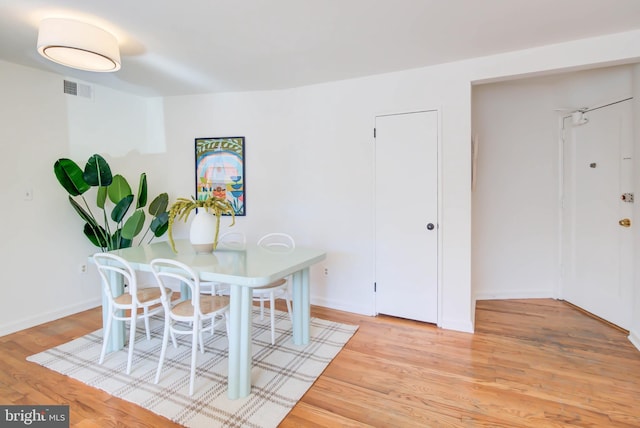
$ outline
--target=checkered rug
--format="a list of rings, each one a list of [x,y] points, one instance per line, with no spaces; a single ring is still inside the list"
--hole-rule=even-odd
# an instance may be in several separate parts
[[[161,347],[163,323],[160,319],[152,320],[151,341],[146,341],[143,324],[139,322],[131,374],[126,376],[127,348],[107,355],[102,366],[98,364],[102,342],[102,329],[67,343],[27,358],[31,361],[131,402],[164,416],[179,424],[190,427],[276,427],[313,383],[356,331],[358,327],[312,318],[310,332],[310,344],[302,346],[294,345],[291,338],[291,325],[287,312],[276,311],[276,345],[271,345],[269,316],[266,312],[264,321],[259,320],[259,314],[254,308],[252,391],[249,397],[231,401],[227,397],[228,342],[223,327],[212,335],[205,333],[205,355],[198,352],[194,396],[188,396],[191,345],[189,336],[178,336],[178,348],[173,348],[170,341],[159,385],[153,384]]]

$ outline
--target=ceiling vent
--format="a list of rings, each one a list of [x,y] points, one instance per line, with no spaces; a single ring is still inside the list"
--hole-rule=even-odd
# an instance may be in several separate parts
[[[63,83],[63,92],[69,95],[78,96],[86,98],[91,99],[93,94],[92,87],[89,85],[81,84],[72,81],[64,80]]]

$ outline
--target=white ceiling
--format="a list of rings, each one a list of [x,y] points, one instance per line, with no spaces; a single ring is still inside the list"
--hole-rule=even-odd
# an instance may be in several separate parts
[[[279,89],[413,68],[594,36],[640,29],[640,0],[182,0],[0,0],[0,59],[58,73],[89,82],[145,96],[155,96],[234,91],[245,91]],[[73,70],[50,62],[40,57],[35,50],[39,21],[48,17],[65,17],[78,19],[98,25],[112,32],[120,41],[123,68],[115,73],[95,73]]]

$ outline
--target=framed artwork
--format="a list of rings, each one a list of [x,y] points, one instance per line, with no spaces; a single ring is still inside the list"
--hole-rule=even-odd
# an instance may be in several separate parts
[[[245,137],[224,137],[222,138],[195,138],[196,199],[203,200],[213,195],[228,200],[231,204],[236,216],[246,216],[245,177]]]

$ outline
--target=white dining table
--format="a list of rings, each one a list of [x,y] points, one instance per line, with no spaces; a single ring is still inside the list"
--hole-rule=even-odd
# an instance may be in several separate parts
[[[176,240],[177,252],[173,252],[167,241],[110,251],[126,259],[135,270],[151,272],[150,262],[157,258],[165,258],[179,261],[188,265],[198,272],[201,280],[225,283],[230,285],[228,397],[232,400],[248,396],[251,391],[252,352],[251,345],[253,288],[263,286],[286,276],[292,275],[292,309],[293,313],[292,340],[295,345],[304,345],[309,343],[310,317],[310,296],[309,267],[325,259],[327,254],[322,250],[313,248],[297,247],[293,249],[275,248],[264,248],[249,244],[243,250],[218,248],[214,253],[200,254],[195,252],[188,240]],[[124,332],[120,321],[111,339],[118,349],[124,345]]]

